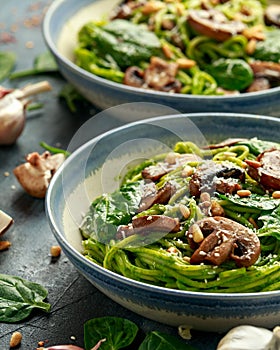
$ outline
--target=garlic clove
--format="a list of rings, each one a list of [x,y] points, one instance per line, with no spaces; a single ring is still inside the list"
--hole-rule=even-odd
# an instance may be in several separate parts
[[[278,326],[273,329],[273,331],[272,338],[268,345],[265,349],[266,350],[280,350],[280,326]]]
[[[21,134],[24,128],[25,124],[25,107],[20,100],[18,100],[12,93],[6,95],[0,99],[0,145],[10,145],[14,143]]]
[[[247,325],[242,325],[234,328],[229,331],[220,341],[217,347],[217,350],[267,350],[265,349],[274,350],[279,350],[279,348],[267,348],[272,338],[273,334],[270,330],[264,328]]]

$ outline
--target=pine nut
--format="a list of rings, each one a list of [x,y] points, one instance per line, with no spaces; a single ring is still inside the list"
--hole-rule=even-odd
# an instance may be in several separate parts
[[[144,5],[141,10],[144,15],[148,15],[152,13],[154,13],[160,10],[165,6],[162,2],[158,1],[153,1],[153,0],[144,4]]]
[[[203,241],[204,237],[202,232],[200,228],[197,224],[193,224],[192,228],[193,240],[195,243],[199,243]]]
[[[166,58],[171,59],[173,57],[173,53],[169,47],[169,46],[164,44],[162,47],[163,52],[166,57]]]
[[[210,194],[207,192],[202,192],[200,196],[201,203],[202,202],[210,202],[211,200]]]
[[[165,158],[165,161],[169,164],[175,164],[176,162],[176,158],[177,160],[179,156],[180,155],[174,152],[171,152],[167,154]]]
[[[17,331],[13,333],[10,340],[10,347],[13,348],[18,346],[21,342],[22,338],[22,334],[19,332]]]
[[[181,213],[185,219],[188,219],[190,215],[190,211],[188,207],[182,204],[180,204],[179,207]]]
[[[194,67],[196,64],[197,63],[193,60],[185,58],[179,58],[176,60],[176,64],[177,63],[179,68],[184,69],[188,69]]]
[[[191,176],[194,172],[194,168],[188,165],[186,165],[183,169],[181,175],[181,176],[186,178],[187,177]]]
[[[59,246],[52,246],[50,250],[50,252],[51,256],[55,258],[60,256],[61,254],[61,247]]]
[[[272,193],[272,197],[275,199],[280,199],[280,191],[275,191]]]
[[[2,251],[6,250],[11,246],[11,242],[9,241],[0,241],[0,251]]]
[[[244,197],[249,197],[251,195],[251,191],[249,190],[238,190],[237,193],[238,196],[243,198]]]

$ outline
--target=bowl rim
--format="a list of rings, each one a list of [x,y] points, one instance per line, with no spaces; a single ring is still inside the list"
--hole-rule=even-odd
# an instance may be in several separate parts
[[[280,290],[263,292],[235,293],[230,293],[198,292],[183,290],[168,288],[154,285],[134,280],[118,274],[99,265],[91,261],[84,256],[70,244],[64,235],[60,231],[56,223],[52,214],[52,207],[51,202],[56,182],[63,172],[65,167],[69,166],[71,161],[94,143],[97,142],[103,138],[134,127],[141,124],[158,122],[173,118],[194,118],[223,116],[227,117],[266,120],[278,123],[280,124],[280,118],[269,116],[240,113],[206,112],[188,113],[174,114],[149,118],[144,120],[140,120],[128,123],[119,127],[114,128],[93,138],[77,148],[64,162],[55,173],[51,181],[46,194],[45,205],[46,216],[53,233],[58,242],[62,245],[62,249],[71,255],[81,263],[86,265],[90,270],[99,272],[107,277],[127,286],[132,286],[138,289],[145,290],[153,293],[158,292],[166,295],[179,297],[198,298],[212,300],[218,299],[232,301],[240,299],[244,300],[268,298],[276,298],[280,296]]]
[[[236,100],[245,102],[248,99],[261,97],[263,96],[267,97],[269,96],[280,95],[280,86],[265,90],[255,92],[243,93],[236,95],[223,95],[219,96],[215,95],[192,95],[175,93],[171,93],[139,88],[133,87],[123,84],[114,82],[104,78],[100,77],[81,68],[65,56],[60,53],[51,35],[51,24],[52,17],[59,7],[64,5],[69,0],[54,0],[49,7],[45,14],[42,25],[43,36],[46,43],[52,53],[62,64],[70,69],[74,73],[78,73],[79,76],[89,81],[95,80],[99,85],[108,86],[117,90],[122,90],[129,93],[146,96],[144,95],[162,97],[169,99],[177,99],[180,101],[188,100],[217,101],[229,101]],[[103,0],[87,0],[87,3],[101,1]],[[83,9],[82,5],[79,9]],[[71,15],[68,20],[72,17]]]

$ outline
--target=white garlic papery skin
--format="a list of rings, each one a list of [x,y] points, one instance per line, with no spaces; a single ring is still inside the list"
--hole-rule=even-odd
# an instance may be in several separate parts
[[[217,350],[280,350],[279,343],[279,340],[277,345],[274,341],[275,345],[272,344],[273,338],[277,335],[269,330],[264,328],[247,325],[242,325],[234,328],[229,331],[220,341],[217,347]]]
[[[273,329],[273,334],[272,338],[270,342],[266,348],[265,350],[280,350],[280,326],[278,326]]]
[[[13,93],[11,93],[6,95],[0,99],[0,145],[10,145],[14,143],[23,131],[25,124],[25,107],[22,101],[18,100]]]

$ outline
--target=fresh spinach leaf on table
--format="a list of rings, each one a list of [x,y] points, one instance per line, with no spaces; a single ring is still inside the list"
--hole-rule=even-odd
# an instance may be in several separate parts
[[[58,72],[58,67],[54,58],[50,51],[46,51],[37,56],[34,61],[33,68],[20,71],[19,71],[12,73],[9,77],[10,79],[14,79],[26,77],[34,75],[51,73],[55,73]]]
[[[9,76],[11,72],[14,67],[16,61],[16,57],[14,53],[12,52],[0,52],[0,81],[2,81]]]
[[[154,332],[149,333],[144,340],[140,346],[138,350],[155,350],[153,349],[162,350],[195,350],[193,347],[180,340],[174,336],[165,334],[160,332],[152,331]]]
[[[137,335],[138,329],[137,325],[130,321],[124,318],[113,317],[107,316],[108,317],[95,318],[88,321],[84,324],[84,341],[85,349],[88,350],[92,349],[102,338],[107,340],[101,343],[100,349],[105,350],[116,350],[121,349],[130,345],[133,341]]]
[[[39,309],[48,312],[51,308],[50,304],[43,301],[47,296],[48,293],[46,289],[39,284],[32,282],[26,280],[19,277],[4,274],[0,274],[0,322],[4,322],[11,323],[20,321],[28,317],[33,309]]]

